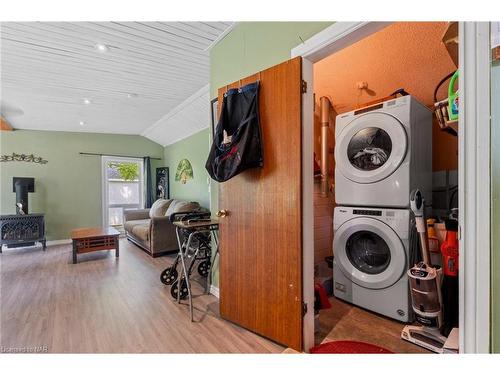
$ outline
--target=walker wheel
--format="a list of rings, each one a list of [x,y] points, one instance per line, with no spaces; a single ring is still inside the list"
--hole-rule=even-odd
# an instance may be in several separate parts
[[[181,281],[180,294],[180,299],[184,299],[188,296],[188,292],[186,280],[183,277]],[[174,299],[177,299],[178,293],[178,289],[179,281],[177,280],[172,284],[171,289],[171,294]]]
[[[161,282],[165,284],[166,285],[170,285],[174,283],[178,276],[178,273],[176,269],[172,267],[168,267],[162,272],[160,276]]]
[[[207,277],[211,267],[210,261],[209,260],[205,260],[201,262],[200,262],[198,266],[198,271],[199,275],[203,277]]]

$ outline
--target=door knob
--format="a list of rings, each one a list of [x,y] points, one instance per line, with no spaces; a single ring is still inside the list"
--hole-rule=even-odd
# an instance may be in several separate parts
[[[217,217],[221,217],[222,218],[227,216],[228,215],[228,211],[226,210],[219,210],[216,214]]]

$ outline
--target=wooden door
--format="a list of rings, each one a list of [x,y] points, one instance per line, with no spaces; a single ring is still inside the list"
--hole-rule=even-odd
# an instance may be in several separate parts
[[[220,311],[222,317],[250,330],[297,350],[302,350],[302,260],[301,155],[301,58],[295,58],[222,88],[218,91],[220,104],[226,90],[260,80],[261,86],[259,99],[260,119],[262,132],[264,163],[263,168],[248,170],[226,182],[219,184],[219,209],[228,211],[228,215],[220,220]]]

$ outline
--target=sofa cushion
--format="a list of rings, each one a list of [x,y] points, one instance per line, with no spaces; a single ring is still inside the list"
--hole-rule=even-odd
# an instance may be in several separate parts
[[[150,227],[149,223],[145,224],[139,224],[134,226],[131,231],[133,235],[139,239],[144,242],[149,242],[150,236]]]
[[[161,199],[157,199],[153,204],[150,209],[149,216],[151,218],[156,217],[160,217],[165,216],[165,214],[172,202],[172,200]]]
[[[200,207],[199,203],[195,202],[191,202],[187,201],[179,200],[174,199],[170,205],[169,206],[165,214],[165,216],[169,216],[173,214],[173,213],[184,212],[189,212],[198,210]]]
[[[124,224],[124,229],[128,232],[133,233],[132,230],[135,226],[142,225],[146,225],[148,228],[150,224],[150,219],[142,219],[140,220],[134,220],[126,221]]]

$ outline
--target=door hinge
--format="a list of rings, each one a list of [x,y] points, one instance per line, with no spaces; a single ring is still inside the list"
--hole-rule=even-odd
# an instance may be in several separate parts
[[[302,317],[303,317],[307,314],[308,308],[307,303],[303,302],[302,303]]]
[[[307,82],[304,80],[302,80],[301,83],[301,91],[302,93],[306,93],[307,91]]]

